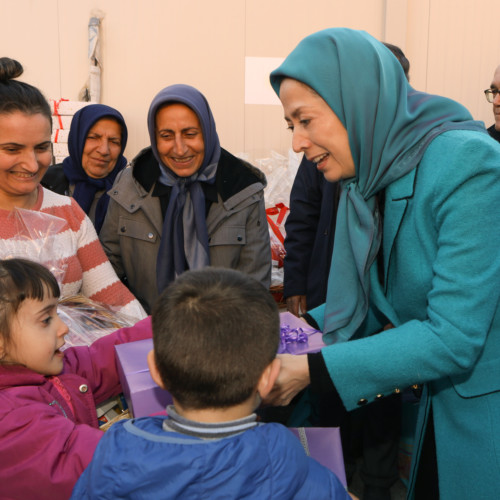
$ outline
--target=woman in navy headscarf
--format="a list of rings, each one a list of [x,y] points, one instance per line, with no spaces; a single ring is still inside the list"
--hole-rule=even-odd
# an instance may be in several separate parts
[[[98,233],[100,232],[107,210],[109,199],[107,192],[112,186],[117,175],[126,165],[127,161],[123,154],[127,141],[127,129],[123,116],[114,108],[100,104],[93,104],[85,107],[76,112],[72,120],[68,140],[69,156],[60,164],[51,166],[43,178],[42,183],[45,187],[61,194],[65,194],[73,197],[92,220]]]
[[[326,304],[307,312],[306,319],[321,329],[326,346],[321,352],[304,356],[281,355],[281,370],[277,385],[268,402],[286,405],[299,391],[310,385],[311,391],[337,405],[339,416],[416,384],[423,386],[408,493],[409,498],[465,499],[498,497],[500,472],[500,231],[497,212],[500,205],[500,147],[463,106],[449,99],[416,91],[410,86],[398,61],[385,46],[365,32],[333,27],[306,37],[271,75],[271,83],[283,105],[285,118],[293,134],[293,147],[307,156],[328,181],[342,181]]]
[[[258,169],[232,155],[220,146],[214,119],[207,100],[197,89],[187,85],[178,84],[169,86],[158,93],[151,103],[148,115],[148,124],[151,146],[141,151],[131,164],[117,179],[112,192],[108,215],[100,235],[100,239],[118,275],[123,279],[148,311],[167,284],[188,269],[198,269],[209,265],[237,269],[248,274],[269,288],[271,267],[270,244],[265,212],[263,190],[266,184],[265,176]]]

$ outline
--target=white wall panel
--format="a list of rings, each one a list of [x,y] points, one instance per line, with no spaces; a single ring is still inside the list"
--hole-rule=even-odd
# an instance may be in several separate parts
[[[103,71],[101,101],[117,108],[123,113],[129,128],[129,142],[126,153],[129,159],[148,143],[146,116],[151,99],[161,88],[172,83],[190,83],[204,92],[212,107],[223,146],[234,153],[247,152],[253,158],[268,156],[272,149],[285,154],[290,145],[290,133],[286,131],[280,106],[245,104],[245,57],[285,57],[303,37],[314,31],[333,26],[343,26],[365,30],[378,38],[401,46],[411,62],[411,82],[416,88],[454,98],[468,107],[475,118],[492,123],[491,106],[485,100],[481,90],[489,86],[494,69],[500,62],[500,32],[494,3],[489,0],[283,0],[194,0],[187,2],[168,0],[0,0],[2,27],[0,34],[1,55],[17,58],[26,67],[23,79],[39,87],[48,98],[75,100],[88,77],[88,21],[93,14],[102,17],[101,38]]]

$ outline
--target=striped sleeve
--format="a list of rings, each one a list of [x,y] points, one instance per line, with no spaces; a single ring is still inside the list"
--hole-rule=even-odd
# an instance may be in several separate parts
[[[93,224],[74,199],[69,197],[63,196],[44,189],[44,197],[41,211],[61,218],[67,221],[68,225],[56,235],[57,254],[61,256],[67,264],[63,284],[63,295],[79,293],[91,299],[104,304],[119,312],[123,313],[138,319],[144,318],[146,314],[143,308],[128,289],[118,278],[102,248]]]

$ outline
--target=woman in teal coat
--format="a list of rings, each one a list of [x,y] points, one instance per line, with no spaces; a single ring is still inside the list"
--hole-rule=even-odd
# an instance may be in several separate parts
[[[311,160],[329,181],[343,180],[326,303],[304,317],[322,329],[327,346],[320,353],[303,356],[281,355],[282,369],[276,386],[268,402],[285,405],[302,389],[309,385],[312,391],[337,400],[339,412],[365,405],[415,384],[423,385],[408,498],[475,499],[500,498],[500,228],[498,212],[500,205],[500,146],[488,136],[482,123],[472,121],[469,111],[450,99],[419,92],[410,87],[396,58],[379,42],[366,33],[337,27],[306,37],[271,75],[271,84],[282,101],[286,120],[293,133],[293,148]]]

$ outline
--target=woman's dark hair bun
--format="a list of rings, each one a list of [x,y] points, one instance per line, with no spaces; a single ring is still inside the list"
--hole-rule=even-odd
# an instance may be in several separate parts
[[[18,77],[22,75],[23,71],[23,66],[16,60],[6,57],[2,57],[0,60],[0,82],[7,82],[7,81]]]

